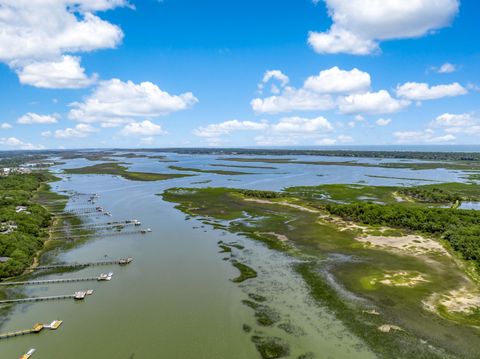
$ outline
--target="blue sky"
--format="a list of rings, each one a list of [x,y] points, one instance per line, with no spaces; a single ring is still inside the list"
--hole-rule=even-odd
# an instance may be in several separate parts
[[[406,0],[283,0],[205,1],[185,0],[49,0],[42,3],[24,0],[0,0],[0,55],[0,149],[112,147],[326,145],[421,144],[480,144],[480,80],[479,3],[473,0],[410,1]]]

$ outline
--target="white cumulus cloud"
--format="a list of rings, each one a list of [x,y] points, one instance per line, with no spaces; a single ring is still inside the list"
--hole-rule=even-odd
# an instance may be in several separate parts
[[[296,117],[284,117],[274,123],[270,123],[266,121],[259,121],[261,122],[232,120],[216,124],[212,124],[197,128],[194,132],[195,135],[206,139],[209,145],[218,146],[228,142],[228,135],[232,135],[237,132],[243,131],[260,132],[254,138],[256,144],[263,146],[273,146],[303,144],[307,141],[313,144],[325,139],[327,135],[334,131],[334,126],[324,117],[307,118],[295,116]],[[346,137],[339,136],[337,141],[344,141]]]
[[[86,87],[92,85],[96,80],[97,76],[88,77],[85,73],[85,69],[80,66],[80,58],[66,55],[61,57],[60,61],[36,61],[19,68],[17,72],[19,79],[22,84],[26,84],[41,88],[57,89],[65,88],[69,88],[73,89]]]
[[[266,71],[262,80],[263,85],[272,79],[274,79],[279,80],[282,86],[286,86],[289,82],[289,77],[279,70],[269,70],[267,71]]]
[[[475,136],[480,135],[480,118],[477,117],[470,113],[456,114],[444,113],[431,122],[430,126],[433,128],[441,128],[447,133],[453,133],[457,134],[461,133],[466,135]]]
[[[376,123],[379,126],[386,126],[390,124],[391,123],[391,119],[387,119],[381,118],[377,120]]]
[[[31,150],[37,150],[44,149],[45,147],[41,145],[35,145],[30,143],[24,142],[15,137],[10,137],[6,138],[0,138],[0,144],[5,146],[10,149]]]
[[[339,98],[338,103],[340,112],[346,114],[356,114],[360,113],[369,114],[385,114],[397,112],[406,107],[411,103],[406,100],[399,100],[392,97],[388,91],[384,90],[381,90],[377,92],[368,92],[360,94],[354,94],[344,97]]]
[[[0,128],[5,130],[7,129],[11,129],[13,126],[10,124],[5,122],[1,124],[0,123]]]
[[[161,126],[154,123],[148,120],[141,122],[133,122],[128,124],[122,129],[121,134],[125,136],[145,136],[149,137],[161,135],[166,134],[161,127]]]
[[[349,71],[342,70],[336,66],[329,69],[321,71],[318,76],[311,76],[305,81],[304,88],[320,93],[349,93],[364,92],[369,90],[371,83],[371,79],[369,74],[355,68]]]
[[[114,48],[122,41],[123,33],[119,27],[98,17],[95,12],[112,9],[121,6],[128,6],[128,1],[121,0],[0,0],[0,62],[4,62],[22,76],[24,83],[35,86],[48,87],[54,84],[55,88],[59,87],[63,82],[58,80],[63,78],[67,72],[71,75],[73,70],[75,77],[66,83],[68,88],[81,87],[85,85],[86,78],[82,68],[71,61],[67,65],[64,55],[73,53],[88,52],[101,49]],[[43,74],[39,74],[39,69],[43,67],[48,70]],[[75,78],[80,79],[80,84],[72,85]]]
[[[412,143],[416,144],[427,143],[448,143],[456,140],[455,136],[450,134],[438,136],[436,136],[432,130],[428,129],[424,131],[401,131],[392,133],[397,140],[397,143],[403,143],[401,144]]]
[[[251,106],[255,112],[273,114],[285,112],[298,111],[328,110],[334,108],[334,103],[330,95],[319,94],[306,89],[296,89],[287,85],[281,94],[264,98],[256,98],[251,101]]]
[[[172,95],[162,90],[156,85],[150,82],[143,82],[137,85],[131,81],[124,82],[118,79],[112,79],[107,81],[101,81],[96,89],[82,102],[76,102],[71,104],[72,108],[69,113],[69,118],[80,122],[91,123],[97,122],[102,124],[103,127],[111,127],[130,122],[136,118],[154,118],[189,108],[199,101],[191,92],[184,93],[179,95]]]
[[[433,31],[449,25],[454,17],[458,12],[459,0],[387,0],[383,1],[377,0],[325,0],[329,15],[333,21],[332,26],[325,32],[310,32],[308,42],[317,53],[346,53],[358,55],[365,55],[379,50],[379,42],[386,40],[408,38],[414,38],[426,35]]]
[[[54,137],[59,139],[80,138],[86,137],[93,133],[99,130],[88,124],[78,124],[73,128],[69,128],[57,130],[54,133]],[[48,131],[41,134],[47,137],[51,134]]]
[[[258,114],[272,114],[287,113],[297,111],[324,111],[337,109],[344,114],[384,114],[396,112],[410,105],[410,100],[393,98],[388,91],[382,90],[375,92],[370,92],[371,80],[370,74],[355,68],[351,70],[343,70],[337,67],[320,71],[318,75],[308,77],[301,88],[295,88],[291,86],[285,86],[275,94],[267,97],[256,97],[250,103],[252,109]]]
[[[426,83],[407,82],[407,83],[397,86],[396,91],[397,96],[410,100],[419,101],[431,100],[438,99],[446,97],[453,97],[467,94],[468,90],[456,82],[451,84],[445,84],[433,86],[430,86]]]
[[[438,73],[442,73],[443,74],[448,73],[452,73],[456,71],[456,66],[450,63],[445,63],[441,65],[437,70]]]
[[[268,128],[268,123],[264,122],[244,121],[234,120],[230,120],[221,123],[215,124],[210,124],[206,126],[195,129],[193,133],[197,136],[210,138],[217,137],[224,135],[227,135],[235,131],[256,131],[263,130]]]
[[[317,132],[328,132],[333,130],[332,124],[325,118],[320,116],[320,117],[309,119],[310,118],[293,117],[283,118],[277,123],[272,125],[271,129],[276,132],[289,133],[295,133],[293,134],[304,133],[309,134]]]
[[[53,124],[58,122],[58,115],[54,114],[55,115],[42,115],[34,113],[29,112],[22,116],[17,120],[17,123],[24,125],[35,124]]]

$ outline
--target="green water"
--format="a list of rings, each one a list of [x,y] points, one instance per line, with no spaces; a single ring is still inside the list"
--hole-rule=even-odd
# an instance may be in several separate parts
[[[268,250],[258,243],[210,228],[194,220],[186,220],[185,215],[155,194],[177,183],[138,183],[108,176],[73,176],[72,180],[58,183],[59,189],[71,189],[81,192],[100,194],[99,204],[113,213],[113,220],[137,218],[153,230],[152,234],[109,237],[93,240],[66,253],[59,253],[57,260],[74,261],[89,261],[130,256],[134,257],[134,263],[125,267],[114,266],[89,268],[62,275],[66,277],[89,276],[110,271],[115,272],[111,282],[88,282],[23,288],[25,296],[67,294],[83,289],[95,289],[94,294],[83,302],[70,300],[24,304],[12,307],[1,329],[2,332],[29,328],[36,322],[47,323],[57,318],[65,322],[57,331],[44,331],[40,334],[10,339],[0,342],[0,358],[17,358],[30,348],[37,348],[34,359],[79,358],[141,358],[224,359],[261,358],[251,340],[252,335],[275,336],[284,339],[290,346],[291,358],[310,352],[315,354],[315,358],[373,358],[373,354],[324,309],[312,302],[302,281],[290,270],[290,260],[281,254]],[[257,325],[252,310],[241,303],[250,293],[263,294],[267,299],[267,303],[281,315],[281,323],[288,323],[300,328],[301,334],[288,334],[277,327],[265,328]],[[239,274],[218,250],[218,240],[241,242],[245,250],[234,250],[234,255],[258,271],[258,277],[239,285],[229,281]],[[250,325],[254,330],[248,334],[242,330],[243,323]],[[101,218],[102,223],[112,219]]]

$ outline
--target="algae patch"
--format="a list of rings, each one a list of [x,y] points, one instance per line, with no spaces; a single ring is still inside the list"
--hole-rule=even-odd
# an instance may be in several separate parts
[[[262,358],[263,359],[274,359],[287,357],[291,353],[288,344],[283,339],[276,337],[270,337],[252,336],[252,342],[254,343]]]

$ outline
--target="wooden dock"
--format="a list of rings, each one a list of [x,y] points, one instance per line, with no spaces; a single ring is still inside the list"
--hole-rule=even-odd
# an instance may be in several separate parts
[[[135,226],[139,226],[141,224],[139,221],[129,220],[124,221],[116,221],[103,223],[89,224],[84,224],[69,226],[68,229],[73,230],[92,230],[113,229],[122,228]],[[55,229],[49,232],[53,233],[65,232],[65,229]]]
[[[68,295],[47,296],[37,297],[33,297],[23,298],[4,300],[0,300],[0,305],[6,304],[21,303],[33,302],[46,301],[60,300],[67,299],[73,299],[75,298],[75,294],[70,294]]]
[[[48,301],[58,300],[71,299],[83,300],[86,296],[92,294],[93,290],[83,291],[77,292],[73,294],[63,295],[50,296],[34,297],[20,298],[16,299],[0,300],[0,305],[9,304],[13,304],[33,302]]]
[[[120,236],[131,235],[142,234],[144,230],[130,230],[128,231],[118,230],[113,227],[110,229],[113,231],[105,232],[98,232],[90,234],[82,234],[66,236],[52,236],[52,239],[57,240],[63,241],[64,240],[72,240],[92,237],[95,238],[109,237],[116,236]]]
[[[131,257],[117,260],[109,260],[92,262],[80,263],[63,263],[48,265],[34,267],[29,269],[34,271],[41,270],[55,269],[68,268],[80,268],[92,266],[118,265],[126,265],[131,263],[133,260]]]
[[[55,217],[60,219],[76,217],[84,217],[99,216],[103,216],[107,215],[108,212],[92,212],[88,213],[80,213],[76,214],[70,213],[64,213],[55,215]]]
[[[51,284],[72,283],[76,282],[97,281],[102,281],[102,273],[101,275],[94,277],[71,278],[63,278],[43,280],[31,280],[27,281],[7,282],[0,282],[0,286],[6,286],[29,285],[46,285]]]
[[[43,324],[35,324],[33,328],[29,329],[16,331],[0,334],[0,340],[3,339],[31,334],[35,334],[41,332],[43,328]]]
[[[58,320],[54,320],[49,324],[45,324],[37,323],[30,329],[15,331],[0,334],[0,340],[3,339],[31,334],[35,334],[40,333],[43,329],[47,329],[54,330],[58,329],[63,322],[64,321]]]

